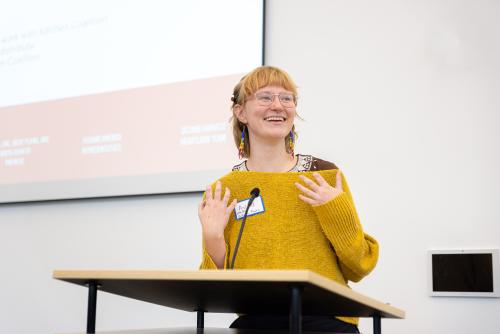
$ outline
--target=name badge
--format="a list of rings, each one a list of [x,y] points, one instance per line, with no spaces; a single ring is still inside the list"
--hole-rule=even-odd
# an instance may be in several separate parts
[[[265,212],[265,209],[263,201],[261,196],[259,196],[255,198],[255,199],[252,203],[248,211],[247,217],[251,216]],[[244,214],[249,202],[250,198],[247,198],[237,203],[234,210],[236,220],[240,220],[243,218]]]

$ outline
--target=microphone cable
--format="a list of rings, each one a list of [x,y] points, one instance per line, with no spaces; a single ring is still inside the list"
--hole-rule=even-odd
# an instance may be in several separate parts
[[[259,196],[260,192],[259,188],[255,188],[250,191],[251,196],[250,198],[243,217],[240,229],[236,243],[233,256],[231,261],[230,268],[230,269],[234,269],[234,265],[240,242],[245,224],[247,217],[248,212],[250,207],[255,199],[255,198]]]

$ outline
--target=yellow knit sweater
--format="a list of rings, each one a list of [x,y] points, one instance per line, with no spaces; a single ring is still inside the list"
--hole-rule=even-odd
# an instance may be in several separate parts
[[[258,187],[265,207],[265,212],[248,217],[240,244],[235,263],[235,269],[308,269],[347,286],[348,281],[358,282],[373,269],[378,259],[378,244],[376,240],[363,232],[347,183],[342,176],[344,193],[324,204],[314,207],[301,201],[298,197],[300,191],[295,187],[294,182],[300,182],[299,175],[305,175],[313,179],[312,172],[269,173],[246,171],[234,171],[220,178],[223,188],[228,187],[231,191],[231,201],[234,197],[239,201],[250,197],[250,192],[254,187]],[[233,212],[225,230],[226,250],[225,269],[229,264],[240,228],[241,220],[235,220]],[[203,247],[203,256],[200,269],[217,269],[216,265]],[[335,184],[335,177],[337,170],[318,171],[330,185]],[[342,320],[356,325],[359,319],[348,317],[337,317]]]

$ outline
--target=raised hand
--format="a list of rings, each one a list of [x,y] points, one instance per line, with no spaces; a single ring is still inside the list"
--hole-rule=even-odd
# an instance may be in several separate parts
[[[219,238],[223,236],[224,230],[227,225],[230,215],[234,208],[237,202],[235,198],[228,206],[228,202],[230,197],[230,192],[229,187],[225,189],[224,195],[221,199],[222,190],[220,181],[217,181],[214,193],[211,186],[207,186],[205,194],[205,198],[199,205],[198,210],[198,214],[202,227],[204,236],[207,238]]]
[[[329,201],[343,193],[342,184],[342,179],[340,170],[338,170],[336,175],[335,186],[331,186],[319,173],[313,173],[314,180],[311,179],[303,175],[300,175],[301,180],[307,185],[307,187],[297,182],[295,184],[298,189],[303,193],[299,194],[299,198],[303,201],[313,206],[321,205]]]

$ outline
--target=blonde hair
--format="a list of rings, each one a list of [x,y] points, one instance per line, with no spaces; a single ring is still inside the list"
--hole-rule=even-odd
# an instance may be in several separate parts
[[[243,157],[248,158],[250,155],[250,146],[248,129],[245,124],[239,121],[234,112],[234,108],[237,106],[244,106],[248,99],[260,89],[266,86],[279,86],[293,93],[295,97],[295,104],[297,104],[297,87],[289,75],[284,71],[276,67],[268,66],[263,66],[255,69],[243,77],[233,89],[233,94],[231,98],[232,103],[231,110],[233,111],[232,122],[234,140],[237,148],[239,148],[242,132],[245,131],[245,143],[243,153]],[[292,153],[290,149],[290,136],[287,136],[284,141],[285,146],[287,153]],[[292,130],[295,139],[297,138],[297,134],[293,125]]]

